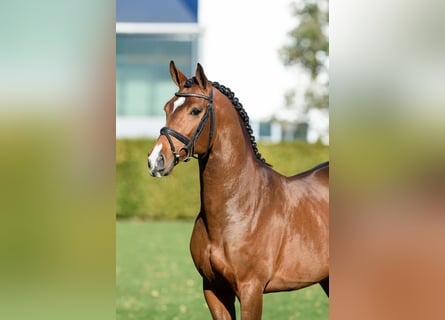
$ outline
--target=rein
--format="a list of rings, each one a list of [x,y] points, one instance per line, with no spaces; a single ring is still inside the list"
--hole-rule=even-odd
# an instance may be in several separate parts
[[[190,160],[190,156],[199,159],[207,156],[210,150],[214,131],[215,116],[214,112],[213,99],[213,89],[211,86],[211,90],[209,96],[193,93],[182,93],[176,92],[174,96],[181,97],[193,97],[200,98],[204,99],[208,101],[207,109],[202,118],[198,126],[196,131],[190,139],[189,139],[180,133],[168,127],[164,127],[160,130],[160,134],[166,137],[170,145],[170,147],[175,159],[173,164],[176,165],[180,162],[180,155],[181,151],[186,151],[186,156],[182,161],[186,162]],[[194,151],[196,141],[200,135],[209,117],[210,117],[210,130],[208,144],[206,152],[202,156],[194,157]],[[176,150],[173,143],[171,136],[175,138],[185,144],[185,146],[180,148],[178,152]]]

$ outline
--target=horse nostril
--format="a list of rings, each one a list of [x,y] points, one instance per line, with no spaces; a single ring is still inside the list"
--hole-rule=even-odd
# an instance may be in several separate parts
[[[156,162],[156,167],[159,169],[163,169],[165,164],[164,156],[161,154],[160,154],[157,159]]]

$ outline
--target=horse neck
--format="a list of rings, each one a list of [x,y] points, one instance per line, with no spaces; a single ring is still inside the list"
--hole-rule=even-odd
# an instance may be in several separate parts
[[[254,152],[248,135],[245,126],[237,112],[229,100],[219,92],[215,96],[216,103],[215,110],[215,115],[217,126],[215,133],[215,138],[208,159],[200,162],[200,174],[204,180],[200,183],[205,183],[218,177],[226,183],[230,180],[240,181],[240,173],[250,169],[258,163],[258,161]]]
[[[251,149],[252,149],[247,139],[240,133],[235,135],[226,131],[223,137],[216,135],[212,149],[207,159],[200,161],[200,168],[201,184],[208,186],[215,184],[224,184],[227,186],[232,180],[236,185],[245,176],[241,173],[248,171],[252,171],[257,161]]]
[[[237,112],[228,100],[226,105],[218,105],[215,109],[217,127],[215,131],[215,138],[210,152],[207,159],[200,159],[201,206],[201,212],[206,215],[206,219],[210,227],[220,228],[222,220],[230,221],[223,215],[230,214],[224,210],[234,197],[234,195],[239,198],[248,191],[251,195],[253,186],[258,186],[261,179],[259,172],[261,165],[255,155],[248,135],[244,125]]]

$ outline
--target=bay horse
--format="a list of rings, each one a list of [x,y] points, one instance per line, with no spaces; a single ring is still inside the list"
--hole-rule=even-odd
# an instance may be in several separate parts
[[[239,299],[241,320],[260,319],[262,312],[262,293],[295,290],[319,283],[328,296],[329,284],[329,162],[323,163],[309,170],[291,177],[283,176],[272,169],[259,154],[247,114],[238,100],[230,89],[207,79],[202,66],[198,63],[195,76],[189,79],[170,61],[170,73],[173,81],[179,88],[174,97],[165,104],[166,122],[154,147],[148,156],[148,166],[150,174],[155,177],[167,176],[178,163],[187,161],[192,157],[197,157],[199,165],[201,208],[195,222],[190,244],[191,254],[195,265],[203,279],[203,291],[213,319],[236,319],[235,298]]]

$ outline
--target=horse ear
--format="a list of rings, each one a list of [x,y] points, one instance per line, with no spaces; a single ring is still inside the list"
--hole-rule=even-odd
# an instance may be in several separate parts
[[[176,68],[174,61],[171,61],[170,64],[170,73],[173,81],[179,88],[181,84],[182,83],[187,80],[187,78],[180,70]]]
[[[200,87],[205,90],[207,85],[208,80],[200,63],[198,63],[197,66],[195,77]]]

